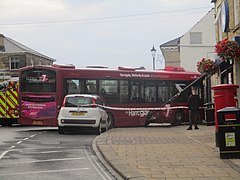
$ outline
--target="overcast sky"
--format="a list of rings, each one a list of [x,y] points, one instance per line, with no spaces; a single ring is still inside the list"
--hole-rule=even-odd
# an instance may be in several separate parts
[[[120,66],[127,66],[136,67],[143,66],[147,69],[152,69],[152,56],[150,51],[153,45],[157,48],[158,60],[156,66],[158,68],[163,66],[159,45],[176,38],[184,34],[208,12],[213,6],[210,0],[0,0],[0,33],[21,43],[39,52],[52,58],[56,59],[56,63],[63,64],[73,64],[78,67],[84,67],[88,65],[98,65],[107,66],[113,68]]]

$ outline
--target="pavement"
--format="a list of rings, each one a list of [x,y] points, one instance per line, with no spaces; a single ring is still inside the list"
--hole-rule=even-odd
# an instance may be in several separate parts
[[[186,130],[188,126],[184,125],[172,127],[173,126],[162,126],[157,126],[142,127],[126,128],[114,128],[96,137],[93,143],[95,147],[95,152],[98,151],[97,154],[101,161],[104,161],[108,169],[116,174],[116,179],[143,180],[172,180],[176,179],[191,180],[225,180],[240,179],[240,159],[220,159],[219,149],[216,145],[215,140],[215,127],[213,126],[199,125],[200,130]]]

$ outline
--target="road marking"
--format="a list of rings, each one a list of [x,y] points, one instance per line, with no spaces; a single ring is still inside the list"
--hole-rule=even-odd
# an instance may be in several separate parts
[[[20,144],[24,141],[19,141],[15,144]]]
[[[14,151],[18,151],[15,149],[10,149],[5,151],[1,154],[0,155],[0,160],[9,152]]]
[[[69,152],[67,151],[45,151],[41,152],[31,152],[27,154],[47,154],[54,153],[65,152]]]
[[[0,155],[0,161],[8,152],[13,151],[16,146],[12,146],[7,149],[10,149],[5,151],[1,154]],[[24,141],[25,141],[29,139],[29,136],[28,138],[24,138],[23,140],[17,142],[16,144],[20,144]],[[30,136],[32,138],[36,136],[38,134],[34,134]]]
[[[29,137],[32,138],[36,136],[38,134],[34,134]]]
[[[29,150],[32,151],[27,153],[30,154],[45,154],[50,153],[48,154],[52,153],[56,153],[67,152],[72,152],[82,150],[82,148],[68,149],[64,148],[64,149],[61,147],[57,147],[54,149],[58,149],[60,150],[50,151],[51,150],[47,151],[48,148],[49,150],[49,147],[42,147],[44,148],[40,148],[46,151],[38,152],[33,152],[33,150],[37,149],[35,148],[25,148],[25,150]]]
[[[97,162],[94,158],[89,158],[91,157],[88,155],[87,149],[85,149],[85,153],[90,163],[97,172],[102,178],[102,179],[107,180],[107,179],[111,180],[111,179],[108,175]],[[101,173],[99,170],[99,169],[102,171]],[[106,176],[105,178],[103,175],[103,174]],[[92,162],[92,159],[93,159],[94,162]],[[95,164],[93,163],[95,162]],[[97,164],[97,168],[96,166]]]
[[[12,146],[7,149],[12,149],[16,147],[14,146]]]
[[[0,160],[1,159],[11,150],[6,150],[8,151],[4,151],[0,156]]]
[[[45,173],[52,173],[59,172],[74,171],[84,170],[88,170],[91,168],[78,168],[76,169],[62,169],[54,170],[42,171],[28,172],[17,173],[11,174],[0,174],[0,176],[7,176],[22,175],[34,174]]]
[[[81,157],[77,158],[71,158],[57,159],[49,159],[45,160],[31,161],[29,162],[37,163],[46,162],[59,161],[67,161],[74,160],[85,159],[85,157]],[[17,162],[20,163],[22,162]]]
[[[69,161],[74,160],[85,159],[85,157],[81,157],[77,158],[72,158],[58,159],[50,159],[42,160],[28,161],[21,161],[23,162],[19,161],[10,163],[3,163],[6,164],[20,164],[35,163],[49,162],[62,161]],[[5,155],[7,152],[4,154]]]

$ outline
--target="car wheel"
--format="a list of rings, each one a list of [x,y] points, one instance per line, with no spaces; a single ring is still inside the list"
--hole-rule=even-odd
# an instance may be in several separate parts
[[[58,126],[58,133],[60,134],[64,134],[64,127],[62,127]]]
[[[107,129],[110,129],[114,127],[114,118],[112,114],[110,113],[108,113],[107,124]]]
[[[181,124],[184,120],[184,113],[181,111],[177,111],[175,114],[174,118],[173,123],[172,125],[176,126]]]

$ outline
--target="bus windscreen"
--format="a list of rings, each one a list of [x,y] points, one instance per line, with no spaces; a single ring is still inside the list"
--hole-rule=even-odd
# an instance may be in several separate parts
[[[54,71],[43,69],[31,69],[23,72],[21,78],[21,91],[24,92],[56,92],[56,74]]]

